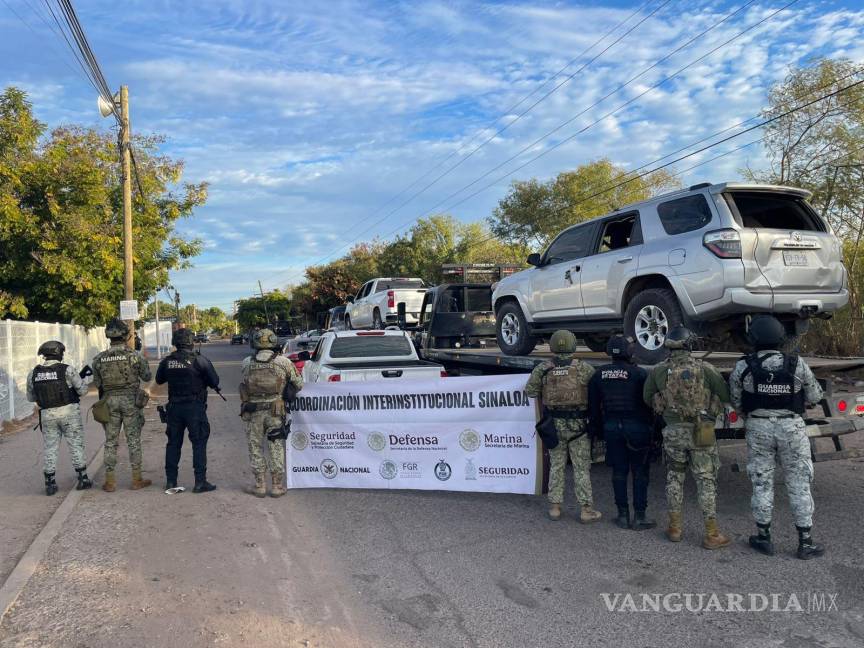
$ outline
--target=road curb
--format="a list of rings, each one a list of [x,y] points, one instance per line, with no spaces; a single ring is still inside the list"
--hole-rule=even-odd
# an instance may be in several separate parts
[[[63,525],[77,505],[85,491],[80,491],[72,489],[68,494],[30,545],[0,588],[0,626],[9,611],[45,556],[51,544],[61,530]],[[101,470],[105,451],[102,446],[88,464],[88,474],[92,477]]]

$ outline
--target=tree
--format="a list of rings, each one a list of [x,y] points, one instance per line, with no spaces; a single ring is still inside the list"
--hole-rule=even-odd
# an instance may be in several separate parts
[[[246,330],[256,327],[275,326],[277,321],[283,321],[291,319],[291,301],[285,293],[278,290],[266,293],[264,297],[254,297],[238,301],[235,318],[242,329]]]
[[[110,134],[74,126],[57,128],[43,141],[39,141],[45,127],[33,118],[31,107],[22,91],[9,87],[0,97],[0,250],[0,314],[50,321],[72,321],[91,327],[117,315],[117,305],[123,294],[122,189],[116,144]],[[184,163],[158,154],[159,136],[140,136],[133,141],[138,174],[134,189],[133,217],[135,298],[145,302],[159,286],[167,284],[168,270],[184,268],[200,249],[198,240],[187,240],[175,234],[174,225],[206,201],[206,183],[180,185]]]
[[[860,354],[863,335],[861,313],[864,290],[864,141],[864,86],[855,87],[786,115],[766,126],[764,143],[769,163],[765,170],[744,169],[743,173],[749,180],[773,184],[797,186],[813,192],[811,203],[819,210],[842,240],[844,261],[849,272],[850,308],[839,313],[830,322],[816,322],[813,333],[804,340],[807,351],[837,354]],[[764,113],[766,117],[782,114],[846,86],[864,71],[864,66],[847,60],[819,59],[806,66],[792,70],[786,79],[769,92],[769,107]]]
[[[603,214],[625,205],[647,199],[662,192],[679,186],[679,182],[668,171],[660,170],[640,179],[605,158],[578,166],[577,170],[560,173],[557,177],[544,183],[534,179],[513,182],[509,192],[499,203],[488,222],[492,232],[502,240],[526,246],[543,247],[562,230],[571,225]]]

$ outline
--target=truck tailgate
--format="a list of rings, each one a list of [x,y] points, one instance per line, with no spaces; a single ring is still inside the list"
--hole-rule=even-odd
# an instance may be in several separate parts
[[[324,365],[327,374],[333,375],[338,374],[341,381],[361,381],[391,379],[426,379],[440,377],[443,367],[435,363],[418,360],[402,362],[376,363],[361,362],[330,364]]]

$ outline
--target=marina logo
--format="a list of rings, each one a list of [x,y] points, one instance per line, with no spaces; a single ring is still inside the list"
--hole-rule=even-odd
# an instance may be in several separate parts
[[[449,480],[452,475],[452,471],[451,466],[442,459],[435,465],[434,472],[436,478],[440,481],[445,481]]]
[[[380,432],[374,431],[367,436],[367,444],[373,451],[380,452],[387,446],[387,440],[385,435]]]
[[[393,461],[389,459],[385,459],[381,464],[379,470],[381,477],[387,480],[391,480],[398,476],[398,469],[397,464]]]
[[[308,445],[308,436],[305,432],[299,431],[294,431],[291,435],[291,445],[295,450],[301,451],[305,449]]]
[[[469,428],[462,431],[459,436],[459,443],[464,450],[468,452],[475,452],[480,446],[481,441],[480,436],[475,430]]]
[[[333,479],[337,476],[339,472],[339,468],[335,461],[329,458],[322,461],[320,465],[320,469],[323,476],[328,479]]]

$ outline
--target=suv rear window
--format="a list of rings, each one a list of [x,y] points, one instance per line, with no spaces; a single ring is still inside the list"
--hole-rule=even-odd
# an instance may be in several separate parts
[[[824,227],[807,203],[800,197],[787,194],[756,192],[736,192],[725,193],[726,200],[737,222],[742,226],[748,228],[789,229],[807,231],[825,231]]]
[[[661,223],[666,233],[670,235],[676,235],[700,229],[712,221],[712,215],[705,197],[701,194],[695,194],[659,204],[657,208]]]
[[[425,287],[422,280],[396,279],[390,280],[382,280],[378,282],[376,289],[379,292],[385,290],[414,289],[421,289]]]
[[[360,336],[338,337],[334,340],[329,353],[331,358],[395,357],[411,356],[413,352],[412,345],[406,337],[393,335],[388,336],[384,335],[379,336]]]

